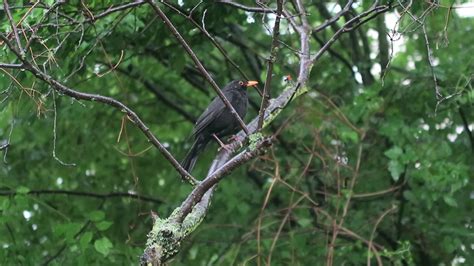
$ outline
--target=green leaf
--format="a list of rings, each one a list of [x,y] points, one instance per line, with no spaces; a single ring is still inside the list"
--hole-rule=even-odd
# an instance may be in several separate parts
[[[24,186],[21,186],[16,189],[16,193],[21,194],[27,194],[30,190],[30,189]]]
[[[101,211],[94,211],[90,213],[89,213],[88,217],[91,221],[95,222],[99,222],[103,220],[105,217],[105,213]]]
[[[74,238],[83,226],[83,224],[81,223],[70,223],[65,225],[65,233],[66,239],[70,241],[74,240]]]
[[[409,190],[405,190],[404,192],[403,190],[403,194],[404,198],[413,203],[416,203],[417,201],[416,196]]]
[[[297,223],[302,227],[304,228],[307,227],[311,226],[313,220],[308,218],[299,218],[298,220],[297,218]]]
[[[96,226],[99,231],[103,231],[108,229],[113,223],[114,222],[106,221],[102,221],[98,223],[96,223]]]
[[[4,211],[8,209],[10,205],[10,199],[8,198],[0,198],[0,210]]]
[[[92,240],[93,234],[92,232],[87,232],[83,234],[79,241],[81,249],[84,250],[87,248],[91,240]]]
[[[189,252],[189,256],[190,260],[192,260],[196,259],[196,258],[198,254],[199,248],[196,246],[192,246],[194,247],[190,248]]]
[[[113,245],[107,237],[104,237],[100,239],[95,241],[94,243],[94,247],[96,250],[97,251],[103,255],[106,256],[108,255]]]
[[[393,160],[393,159],[397,159],[403,154],[403,150],[399,147],[397,146],[395,146],[385,152],[384,154],[389,158]]]
[[[443,198],[444,202],[448,205],[452,207],[458,207],[457,201],[452,197],[448,195],[445,195]]]
[[[402,165],[399,161],[393,160],[392,159],[389,163],[389,164],[388,168],[393,180],[396,181],[398,181],[401,174],[404,170],[404,165]]]
[[[23,194],[17,194],[16,196],[15,194],[14,200],[16,207],[20,209],[27,209],[29,206],[28,201],[28,197]]]
[[[80,223],[66,223],[64,224],[57,224],[53,229],[55,235],[59,237],[60,236],[64,236],[68,241],[73,240],[75,235],[79,232],[83,225]]]
[[[344,142],[348,142],[357,143],[359,139],[359,135],[355,131],[351,131],[347,130],[348,131],[343,131],[340,133],[341,137],[341,138]]]
[[[53,5],[56,1],[54,0],[45,0],[45,3],[49,6]]]

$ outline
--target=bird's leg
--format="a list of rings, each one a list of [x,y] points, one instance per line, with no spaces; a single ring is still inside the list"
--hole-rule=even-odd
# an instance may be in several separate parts
[[[218,143],[220,145],[219,152],[222,149],[224,149],[229,152],[230,152],[230,150],[228,146],[229,145],[224,144],[215,134],[212,134],[212,135]]]

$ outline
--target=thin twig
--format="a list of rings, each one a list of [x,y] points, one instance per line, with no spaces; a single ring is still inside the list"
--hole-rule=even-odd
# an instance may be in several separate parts
[[[406,184],[406,179],[403,183],[397,186],[389,188],[384,190],[373,192],[356,194],[352,195],[352,199],[363,199],[368,198],[379,197],[395,192],[400,189]]]
[[[74,163],[66,163],[57,157],[56,153],[57,133],[57,114],[58,112],[56,106],[56,99],[54,91],[52,91],[53,99],[53,107],[54,111],[53,124],[53,149],[52,154],[53,158],[57,161],[62,165],[67,166],[76,166],[76,164]]]
[[[261,251],[261,226],[263,218],[263,213],[269,201],[269,199],[274,187],[278,180],[278,176],[272,177],[272,181],[268,189],[259,214],[258,219],[256,232],[257,234],[256,240],[257,242],[257,265],[260,265],[261,257],[262,256]],[[278,170],[278,166],[274,168],[276,173]]]
[[[6,13],[12,29],[16,42],[19,53],[20,53],[23,57],[24,53],[21,42],[19,36],[17,27],[14,21],[10,11],[9,5],[7,0],[4,0],[4,9]]]
[[[96,21],[99,19],[109,15],[115,12],[120,11],[134,7],[139,6],[145,3],[145,1],[143,0],[138,0],[125,4],[113,7],[110,8],[103,12],[96,15],[93,15],[93,19],[87,21],[85,22],[92,21]]]
[[[274,238],[270,247],[269,256],[268,254],[267,260],[267,264],[265,265],[272,265],[271,262],[272,255],[276,245],[277,241],[280,236],[284,226],[285,226],[292,212],[297,206],[305,197],[304,196],[300,196],[291,206],[289,206],[287,211],[278,228]]]
[[[11,145],[8,143],[6,143],[0,146],[0,151],[1,151],[9,147]]]
[[[442,100],[442,95],[440,91],[438,82],[436,74],[434,68],[434,62],[432,49],[431,49],[426,29],[426,25],[424,22],[422,26],[423,34],[425,39],[425,43],[427,51],[427,57],[433,80],[435,89],[435,96],[438,101]]]
[[[327,265],[332,265],[333,263],[334,249],[337,237],[344,222],[349,209],[350,203],[352,198],[351,194],[349,194],[345,203],[343,207],[342,215],[338,222],[335,219],[333,222],[333,229],[332,236],[327,254]],[[348,189],[349,193],[353,193],[354,188],[359,172],[361,162],[362,158],[362,152],[363,148],[362,143],[364,138],[363,134],[359,141],[360,143],[358,148],[356,165]]]
[[[474,135],[472,131],[470,129],[466,115],[461,105],[460,107],[459,105],[458,109],[461,119],[462,120],[464,129],[469,139],[471,146],[471,150],[474,154]]]
[[[354,1],[355,0],[349,0],[342,10],[333,16],[329,19],[324,22],[324,23],[313,29],[312,28],[312,32],[313,34],[323,30],[324,29],[329,26],[338,21],[340,17],[347,13],[350,9]]]
[[[101,199],[106,199],[120,197],[127,198],[136,199],[140,201],[149,202],[160,204],[164,203],[163,200],[147,196],[137,194],[130,192],[117,192],[101,193],[81,191],[63,190],[38,189],[36,190],[31,190],[26,194],[39,196],[42,195],[64,195],[84,197],[89,197]],[[17,192],[8,190],[9,191],[4,191],[0,190],[0,195],[5,196],[13,196],[17,194]]]
[[[370,253],[371,248],[374,252],[374,254],[377,260],[378,266],[382,266],[383,264],[379,254],[377,253],[375,249],[372,249],[372,246],[373,240],[376,230],[378,226],[385,216],[389,214],[391,212],[397,209],[397,208],[394,204],[390,209],[386,210],[377,220],[375,224],[370,237],[368,246],[367,259],[367,266],[371,266]]]
[[[275,13],[276,11],[276,9],[265,8],[259,7],[254,7],[246,6],[242,4],[234,2],[230,0],[218,0],[214,2],[217,3],[219,3],[235,7],[239,9],[243,10],[247,12],[262,13]]]
[[[268,102],[271,96],[270,90],[273,72],[273,65],[276,60],[279,42],[280,26],[280,19],[282,14],[283,0],[277,0],[277,12],[275,22],[273,29],[273,33],[271,46],[270,51],[270,55],[268,59],[267,71],[266,76],[261,103],[259,113],[259,118],[257,126],[257,130],[261,129],[263,125],[265,111],[268,105]]]
[[[5,69],[21,69],[23,68],[23,64],[14,64],[4,63],[0,63],[0,68]]]
[[[364,12],[352,18],[345,23],[326,43],[315,55],[311,57],[311,61],[315,62],[316,61],[320,58],[329,47],[338,39],[341,34],[355,29],[355,28],[363,23],[367,22],[368,20],[361,21],[361,19],[370,15],[375,15],[388,11],[391,7],[387,5],[388,6],[378,6]],[[359,23],[356,25],[351,27],[350,26],[355,23]]]
[[[4,150],[3,162],[6,163],[7,163],[7,156],[9,149],[13,132],[16,122],[16,120],[14,116],[14,113],[12,113],[11,123],[6,146],[4,148],[5,152]]]

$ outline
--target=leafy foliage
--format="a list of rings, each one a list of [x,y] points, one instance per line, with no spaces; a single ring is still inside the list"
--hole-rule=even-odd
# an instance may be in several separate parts
[[[424,1],[415,1],[407,10],[395,4],[390,11],[342,35],[313,67],[307,85],[310,90],[290,104],[265,131],[263,135],[277,134],[274,146],[258,159],[236,170],[219,184],[206,219],[184,244],[173,265],[223,265],[267,263],[277,265],[364,264],[377,262],[378,255],[384,263],[399,265],[434,265],[465,261],[466,265],[474,263],[473,234],[474,113],[472,17],[460,17],[449,0],[432,7]],[[104,104],[76,100],[55,91],[25,70],[0,68],[0,146],[8,143],[0,169],[0,264],[134,264],[143,251],[147,234],[152,226],[150,210],[165,218],[189,194],[191,187],[183,183],[174,169],[123,113]],[[56,5],[54,1],[43,1],[34,8],[10,2],[13,18],[24,30],[39,25],[28,53],[35,55],[35,62],[53,78],[79,91],[109,96],[119,100],[134,110],[176,158],[182,158],[189,147],[188,137],[195,119],[215,94],[177,41],[147,4],[139,5],[98,17],[117,1],[71,1]],[[248,77],[262,81],[265,77],[266,59],[269,55],[274,14],[251,13],[229,5],[180,0],[174,8],[186,13],[209,32],[226,52],[226,57],[186,18],[165,4],[162,8],[219,85],[244,77],[225,57],[232,59]],[[286,85],[285,76],[297,77],[299,38],[287,20],[282,20],[280,46],[274,68],[271,95],[278,95]],[[332,16],[337,14],[336,1],[304,1],[311,27],[316,27],[327,20],[324,9]],[[336,22],[314,36],[310,43],[314,54],[351,16],[346,14]],[[217,148],[214,144],[199,160],[193,176],[203,178]],[[0,63],[20,63],[4,43],[0,47]],[[15,42],[4,8],[0,13],[0,30]],[[252,107],[247,117],[256,117],[261,97],[250,91]],[[370,7],[367,0],[353,6],[353,13],[359,13]],[[435,60],[430,66],[425,35]],[[437,81],[442,97],[436,98],[433,76]],[[390,55],[390,65],[383,65],[382,52]],[[386,35],[390,45],[386,46],[377,38]],[[292,13],[297,14],[290,3],[285,3]],[[252,6],[255,1],[241,1]]]

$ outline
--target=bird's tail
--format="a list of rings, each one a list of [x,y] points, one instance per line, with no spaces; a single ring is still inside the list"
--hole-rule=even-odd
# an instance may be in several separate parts
[[[203,140],[203,139],[199,137],[197,138],[196,138],[192,146],[187,154],[185,158],[181,163],[182,166],[186,171],[191,172],[194,167],[196,162],[198,158],[198,156],[205,147],[207,143],[207,141]]]

